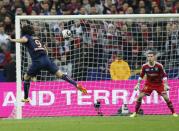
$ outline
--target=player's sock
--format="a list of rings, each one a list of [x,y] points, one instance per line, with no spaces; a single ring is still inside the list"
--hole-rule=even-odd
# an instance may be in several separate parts
[[[30,85],[30,81],[29,80],[25,80],[24,83],[24,99],[27,99],[28,97]]]
[[[77,83],[72,79],[65,74],[63,74],[61,78],[62,79],[70,83],[76,87],[77,87]]]
[[[141,101],[137,101],[135,108],[135,112],[137,113],[138,112],[141,105]]]
[[[173,105],[171,101],[169,101],[168,103],[167,101],[167,106],[168,106],[172,113],[172,114],[175,113]]]

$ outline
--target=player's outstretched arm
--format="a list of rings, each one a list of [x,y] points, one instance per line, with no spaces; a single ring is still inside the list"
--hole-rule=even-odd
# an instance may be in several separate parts
[[[19,39],[13,39],[10,37],[7,39],[12,42],[16,42],[20,43],[24,44],[22,43],[27,43],[28,41],[29,40],[25,37],[23,37]]]

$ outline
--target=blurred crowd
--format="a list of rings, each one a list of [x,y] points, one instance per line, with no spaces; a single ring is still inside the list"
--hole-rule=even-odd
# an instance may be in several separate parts
[[[143,22],[135,21],[137,22],[123,22],[119,21],[109,22],[99,22],[87,20],[77,22],[71,21],[67,23],[63,22],[55,23],[46,23],[44,27],[40,29],[43,33],[43,37],[48,38],[43,41],[51,41],[51,37],[54,37],[54,41],[46,43],[51,47],[55,47],[50,51],[52,57],[56,57],[59,61],[66,62],[74,57],[76,61],[69,61],[72,65],[73,69],[75,69],[73,73],[75,78],[82,76],[79,80],[86,80],[90,72],[97,72],[100,70],[98,75],[105,74],[104,76],[99,76],[99,78],[105,77],[110,79],[108,75],[108,68],[110,64],[114,59],[118,51],[123,51],[123,57],[129,64],[132,70],[138,69],[145,60],[144,54],[147,49],[158,50],[161,62],[167,66],[167,60],[171,60],[171,64],[177,67],[177,63],[179,55],[179,24],[177,20],[173,20],[166,22],[151,22],[147,21]],[[1,0],[0,3],[0,81],[15,81],[15,45],[7,40],[8,34],[13,38],[15,37],[15,15],[83,15],[108,14],[148,14],[171,13],[179,13],[179,0]],[[70,29],[73,33],[74,39],[71,43],[64,41],[62,45],[61,31],[66,28]],[[84,67],[83,73],[77,74],[82,71],[78,68],[75,68],[73,62],[77,67],[79,66]],[[95,63],[97,56],[101,65],[96,65]],[[88,71],[90,66],[94,71]],[[48,32],[53,32],[53,34],[46,33]],[[39,26],[37,22],[35,27]],[[84,53],[82,55],[78,52]],[[107,58],[105,59],[99,59],[101,58]],[[38,33],[38,28],[36,32]],[[50,45],[49,43],[54,43]],[[82,45],[81,43],[86,43]],[[75,55],[68,55],[73,54]]]

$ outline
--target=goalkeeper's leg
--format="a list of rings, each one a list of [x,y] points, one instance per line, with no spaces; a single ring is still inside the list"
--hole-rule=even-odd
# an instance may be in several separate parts
[[[140,96],[137,98],[135,109],[135,112],[134,113],[129,116],[131,117],[136,117],[137,115],[138,110],[139,111],[141,105],[142,99],[145,95],[146,94],[142,92],[138,95]]]
[[[164,94],[162,94],[162,96],[166,102],[168,107],[172,113],[173,116],[176,117],[178,116],[175,112],[173,105],[166,93]]]
[[[77,84],[74,80],[65,74],[63,73],[59,70],[56,72],[56,76],[70,83],[76,87],[76,88],[82,92],[82,93],[87,94],[87,92],[86,88],[84,88],[81,84]]]

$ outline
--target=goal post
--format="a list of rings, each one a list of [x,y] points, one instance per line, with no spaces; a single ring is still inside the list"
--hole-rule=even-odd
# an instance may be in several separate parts
[[[16,110],[16,116],[14,116],[18,119],[21,119],[22,117],[22,111],[21,100],[22,92],[21,94],[22,86],[21,71],[21,58],[20,43],[16,43],[16,47],[15,45],[16,49],[16,102],[15,107],[16,105],[15,109],[16,107],[15,112]],[[15,22],[16,38],[20,38],[20,18],[16,17]]]
[[[28,104],[24,104],[20,102],[23,95],[22,91],[23,75],[27,70],[31,62],[30,57],[25,47],[17,43],[16,46],[16,59],[17,79],[16,84],[17,88],[16,93],[16,118],[19,119],[26,117],[57,116],[92,116],[101,114],[96,109],[94,104],[97,100],[101,100],[101,112],[105,115],[118,115],[118,110],[125,102],[132,113],[134,110],[136,97],[139,93],[132,90],[139,75],[139,72],[142,65],[146,61],[145,54],[148,50],[155,50],[158,54],[158,61],[162,63],[168,74],[169,79],[169,83],[171,87],[169,94],[178,114],[179,89],[177,86],[179,75],[179,45],[179,14],[128,14],[126,15],[73,15],[51,16],[16,16],[15,26],[16,28],[16,38],[20,38],[20,28],[21,24],[30,24],[34,26],[36,35],[47,45],[49,53],[49,58],[57,64],[61,70],[78,82],[83,84],[88,89],[88,95],[84,96],[72,86],[66,82],[58,79],[44,70],[38,73],[36,82],[31,82],[30,95],[31,102]],[[142,109],[144,109],[144,114],[170,114],[169,110],[161,98],[154,92],[150,97],[146,97],[143,101]],[[110,73],[110,64],[114,61],[119,53],[129,65],[131,72],[130,77],[126,80],[112,80]],[[64,40],[61,33],[63,29],[70,29],[73,35],[69,40]]]

